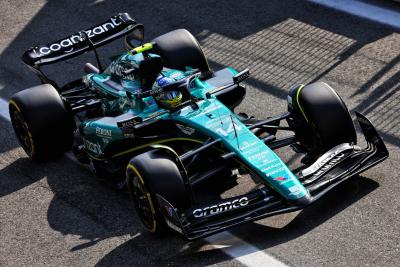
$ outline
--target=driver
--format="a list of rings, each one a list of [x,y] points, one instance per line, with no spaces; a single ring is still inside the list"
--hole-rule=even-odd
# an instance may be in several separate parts
[[[161,92],[154,96],[155,101],[156,101],[160,108],[171,109],[175,108],[182,103],[182,96],[181,92],[176,90],[168,91],[164,90],[160,90],[160,91]],[[174,82],[175,82],[175,80],[171,78],[162,76],[158,78],[157,78],[156,82],[158,86],[162,88]]]

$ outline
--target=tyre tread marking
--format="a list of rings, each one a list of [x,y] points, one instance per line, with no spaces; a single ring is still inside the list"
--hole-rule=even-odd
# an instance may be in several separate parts
[[[300,110],[306,121],[308,123],[309,121],[299,101],[299,96],[301,91],[304,87],[306,85],[302,84],[298,89],[296,95],[296,101],[300,109]]]
[[[155,232],[157,228],[157,223],[155,217],[156,215],[154,207],[151,196],[149,192],[147,192],[146,195],[147,198],[150,206],[151,211],[153,215],[153,224],[151,229],[150,230],[149,228],[150,232]],[[133,164],[129,163],[127,167],[127,169],[133,171],[138,178],[144,187],[145,185],[144,181],[143,179],[136,167]]]
[[[30,157],[34,157],[35,153],[35,148],[32,135],[28,125],[25,121],[25,118],[23,122],[27,130],[30,143],[31,143],[31,151],[30,155],[28,154]],[[23,119],[24,117],[22,113],[20,108],[14,100],[10,100],[9,103],[9,105],[13,106],[20,114],[20,115]]]

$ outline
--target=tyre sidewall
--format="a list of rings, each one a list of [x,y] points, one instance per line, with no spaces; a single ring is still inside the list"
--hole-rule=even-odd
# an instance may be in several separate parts
[[[31,88],[26,89],[14,95],[10,101],[10,116],[12,112],[19,112],[28,127],[34,143],[34,152],[32,158],[39,161],[46,160],[63,153],[67,150],[71,148],[73,140],[73,133],[74,127],[73,118],[70,112],[66,108],[61,98],[56,90],[51,85],[45,84]]]
[[[309,150],[313,150],[313,154],[320,154],[325,152],[335,146],[344,143],[356,143],[357,139],[355,129],[351,117],[347,108],[340,96],[328,85],[322,82],[318,82],[303,87],[299,87],[291,91],[290,94],[292,105],[289,105],[289,110],[292,114],[293,121],[290,123],[299,139]]]
[[[200,45],[196,39],[190,32],[185,29],[178,29],[162,35],[154,39],[153,41],[156,45],[155,48],[155,52],[159,54],[162,58],[166,67],[181,70],[185,70],[185,67],[198,68],[203,72],[207,72],[210,70],[208,62],[206,58]]]
[[[150,194],[150,198],[155,212],[154,216],[158,228],[154,230],[148,229],[152,232],[161,233],[165,231],[166,227],[165,221],[159,209],[160,209],[157,200],[157,194],[163,197],[172,205],[179,210],[182,210],[190,206],[190,195],[184,183],[182,176],[178,167],[175,163],[173,158],[157,150],[150,150],[131,159],[127,168],[127,184],[131,197],[133,193],[133,181],[135,172],[139,173],[146,187]]]

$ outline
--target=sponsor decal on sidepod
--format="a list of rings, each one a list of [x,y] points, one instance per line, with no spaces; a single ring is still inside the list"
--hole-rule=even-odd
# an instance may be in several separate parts
[[[100,144],[96,144],[91,142],[87,140],[84,140],[85,147],[90,151],[96,154],[102,154],[102,150]]]
[[[112,131],[110,129],[106,129],[98,127],[96,127],[96,135],[108,137],[112,137]]]

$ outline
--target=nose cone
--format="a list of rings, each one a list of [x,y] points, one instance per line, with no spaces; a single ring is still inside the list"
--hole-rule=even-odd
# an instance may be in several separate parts
[[[307,194],[302,197],[297,199],[293,199],[289,200],[289,203],[294,206],[303,207],[305,207],[312,203],[312,199],[310,195],[308,194]]]

